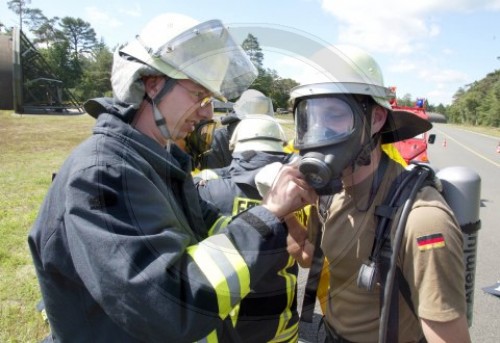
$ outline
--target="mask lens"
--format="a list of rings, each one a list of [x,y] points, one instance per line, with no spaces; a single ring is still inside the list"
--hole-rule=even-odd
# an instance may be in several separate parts
[[[341,99],[333,97],[319,97],[301,100],[296,109],[297,141],[299,146],[320,146],[329,143],[334,143],[341,140],[346,137],[353,131],[354,123],[354,115],[351,106],[345,101]]]

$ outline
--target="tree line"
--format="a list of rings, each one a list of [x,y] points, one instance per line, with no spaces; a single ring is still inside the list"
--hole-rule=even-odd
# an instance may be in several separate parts
[[[57,76],[72,93],[78,101],[84,101],[90,98],[102,96],[112,96],[110,77],[113,51],[105,44],[103,39],[98,41],[94,30],[89,23],[81,19],[67,16],[62,18],[56,17],[50,18],[44,15],[41,9],[28,7],[30,0],[11,0],[7,2],[9,9],[19,16],[19,26],[25,33],[29,32],[29,37],[36,46],[39,52]],[[242,44],[242,48],[246,51],[258,70],[258,77],[251,87],[264,93],[272,99],[275,108],[287,107],[289,90],[298,84],[295,80],[280,77],[276,70],[264,68],[263,63],[264,55],[255,36],[249,34]]]
[[[460,89],[455,93],[452,104],[446,110],[446,115],[449,122],[472,125],[494,127],[498,128],[500,124],[500,70],[496,70],[482,79],[474,82]]]
[[[105,44],[103,39],[97,40],[95,31],[89,23],[77,18],[67,16],[62,18],[57,17],[47,18],[40,9],[28,7],[30,0],[11,0],[7,2],[9,9],[18,15],[20,28],[25,27],[24,31],[29,31],[40,53],[66,87],[70,90],[80,102],[95,97],[112,95],[110,76],[112,61],[112,50]],[[428,111],[441,113],[446,116],[448,121],[454,123],[499,127],[500,121],[500,70],[489,74],[483,79],[461,88],[455,94],[451,105],[446,106],[442,104],[434,105],[426,101],[426,106]],[[248,55],[258,70],[258,76],[251,87],[262,92],[273,100],[274,108],[289,108],[289,90],[300,84],[293,79],[280,77],[277,71],[264,67],[264,56],[257,37],[249,33],[242,44],[242,48]],[[413,106],[415,101],[410,94],[406,94],[401,98],[397,99],[399,105]]]

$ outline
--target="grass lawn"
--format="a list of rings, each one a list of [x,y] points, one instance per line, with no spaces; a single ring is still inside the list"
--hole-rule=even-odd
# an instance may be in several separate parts
[[[48,115],[17,115],[9,111],[0,111],[0,289],[0,342],[38,342],[48,334],[48,328],[35,308],[36,304],[40,299],[39,289],[27,244],[27,236],[43,199],[51,182],[52,173],[56,172],[73,148],[91,134],[91,130],[94,124],[94,119],[87,115],[52,116]],[[282,119],[282,125],[288,138],[292,139],[294,134],[292,115],[277,115],[277,119]],[[500,138],[500,131],[496,129],[482,131]]]
[[[27,236],[51,181],[52,172],[56,172],[66,157],[77,144],[90,135],[95,120],[87,115],[56,116],[40,115],[17,115],[9,111],[0,111],[0,237],[0,316],[0,342],[38,342],[48,334],[48,328],[35,308],[36,304],[40,299],[39,289],[27,244]]]

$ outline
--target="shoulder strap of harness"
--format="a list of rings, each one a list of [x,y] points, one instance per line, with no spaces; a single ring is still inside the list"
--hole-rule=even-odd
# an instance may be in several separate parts
[[[376,208],[375,213],[379,218],[370,260],[375,263],[381,287],[380,297],[381,311],[379,342],[389,342],[398,341],[399,315],[399,291],[416,317],[416,313],[411,298],[410,288],[401,270],[397,264],[398,255],[407,219],[416,195],[421,188],[427,185],[435,186],[435,179],[434,172],[428,166],[416,164],[410,171],[406,171],[394,182],[388,195],[383,204]],[[394,241],[392,243],[390,237],[393,219],[398,220]],[[396,219],[396,214],[401,206],[404,207]]]
[[[302,306],[301,317],[300,316],[301,321],[312,322],[313,315],[316,301],[317,292],[325,259],[324,254],[321,248],[321,243],[325,221],[327,217],[327,212],[331,205],[334,195],[326,195],[324,196],[320,196],[318,206],[318,211],[321,218],[321,225],[318,225],[316,232],[313,257],[306,284]],[[379,166],[376,171],[371,193],[372,197],[370,198],[368,206],[370,206],[371,202],[382,180],[388,165],[389,157],[383,152]]]

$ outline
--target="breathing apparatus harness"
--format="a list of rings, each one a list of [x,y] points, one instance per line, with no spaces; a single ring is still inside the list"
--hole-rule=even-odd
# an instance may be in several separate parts
[[[394,182],[388,195],[384,202],[375,209],[375,215],[379,217],[372,251],[367,264],[362,264],[357,279],[358,286],[367,290],[372,290],[376,282],[380,282],[380,297],[381,309],[378,342],[398,342],[399,314],[399,291],[415,316],[416,315],[411,298],[410,288],[401,270],[397,264],[398,255],[401,245],[408,217],[417,194],[422,187],[430,185],[439,189],[433,170],[428,166],[415,164],[411,170],[403,172],[402,177]],[[393,219],[397,220],[394,240],[391,242],[390,236]],[[402,207],[399,217],[396,216],[401,205]]]
[[[401,244],[408,217],[417,193],[423,187],[429,185],[441,190],[432,169],[424,165],[415,164],[411,170],[404,171],[393,183],[385,201],[375,209],[375,215],[379,217],[372,249],[368,262],[362,265],[358,274],[357,283],[360,288],[372,291],[376,283],[380,283],[381,292],[380,296],[381,310],[378,342],[398,342],[399,314],[399,291],[416,317],[416,314],[411,299],[411,295],[409,286],[397,264],[398,254]],[[301,321],[312,322],[317,290],[324,261],[324,256],[320,245],[323,228],[322,226],[319,233],[317,233],[312,263],[306,285],[301,314]],[[386,169],[389,157],[384,153],[372,185],[380,184]],[[321,196],[318,209],[324,223],[326,214],[334,195]],[[398,220],[394,241],[391,242],[390,236],[393,219]],[[398,209],[403,206],[401,213],[397,217]]]

